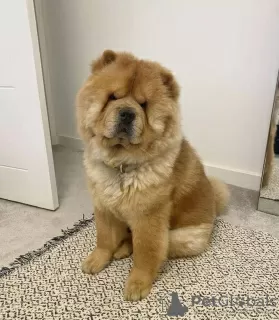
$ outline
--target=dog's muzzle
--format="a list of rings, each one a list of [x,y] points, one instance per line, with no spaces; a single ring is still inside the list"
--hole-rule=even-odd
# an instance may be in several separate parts
[[[133,123],[136,117],[135,111],[131,108],[129,107],[125,107],[119,111],[118,118],[117,130],[117,134],[122,135],[126,135],[130,137],[132,136],[133,132]]]

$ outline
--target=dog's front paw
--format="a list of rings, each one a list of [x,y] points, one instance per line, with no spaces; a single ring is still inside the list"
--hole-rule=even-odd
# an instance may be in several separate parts
[[[94,274],[99,272],[109,263],[111,258],[111,254],[106,250],[100,249],[101,248],[97,248],[83,261],[82,266],[82,271],[85,273],[90,274]]]
[[[146,274],[132,270],[127,280],[124,290],[124,298],[125,300],[136,301],[143,299],[148,295],[151,289],[152,285],[152,278],[147,274]]]

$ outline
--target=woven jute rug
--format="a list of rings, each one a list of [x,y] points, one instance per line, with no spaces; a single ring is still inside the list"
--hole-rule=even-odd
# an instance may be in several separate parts
[[[197,257],[170,261],[166,262],[149,296],[140,302],[128,302],[123,300],[123,286],[132,264],[132,258],[114,261],[105,269],[97,275],[92,276],[83,274],[80,268],[81,261],[92,250],[95,243],[95,228],[94,221],[82,220],[73,229],[64,231],[63,236],[54,238],[42,248],[19,258],[14,264],[1,270],[0,287],[0,319],[44,319],[48,320],[55,319],[85,320],[98,319],[210,319],[279,319],[279,240],[267,234],[237,227],[219,220],[216,224],[210,247],[205,253]]]

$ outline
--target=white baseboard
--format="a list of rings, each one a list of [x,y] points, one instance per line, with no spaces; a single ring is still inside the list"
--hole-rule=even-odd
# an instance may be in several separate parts
[[[51,134],[51,142],[52,146],[60,144],[59,143],[59,139],[57,135],[55,135]]]
[[[259,191],[260,189],[261,175],[257,173],[244,171],[223,167],[216,166],[204,163],[205,169],[208,175],[218,178],[228,184],[229,184],[244,188]],[[71,137],[63,136],[58,136],[58,142],[59,144],[72,149],[80,151],[84,149],[83,143],[81,139]]]
[[[257,191],[261,190],[260,189],[261,179],[261,175],[257,173],[238,170],[236,169],[227,168],[223,167],[219,167],[207,164],[205,164],[204,163],[206,172],[209,176],[213,176],[217,178],[218,178],[228,184],[234,185],[240,187]]]
[[[72,137],[64,136],[59,135],[58,138],[58,144],[62,145],[63,146],[67,147],[74,150],[81,151],[85,148],[84,147],[82,140],[77,138]]]

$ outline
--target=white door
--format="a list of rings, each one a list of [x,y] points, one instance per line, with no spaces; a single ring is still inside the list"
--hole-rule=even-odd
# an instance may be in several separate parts
[[[0,198],[3,198],[53,210],[58,207],[58,201],[52,151],[46,105],[39,49],[33,0],[0,0]]]

